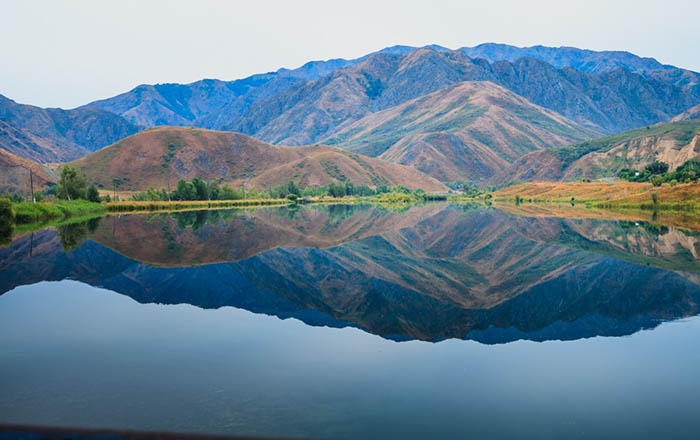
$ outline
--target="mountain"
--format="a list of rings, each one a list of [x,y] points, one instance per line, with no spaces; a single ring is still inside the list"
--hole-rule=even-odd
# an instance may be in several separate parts
[[[41,165],[31,160],[13,154],[0,147],[0,193],[18,193],[24,196],[29,196],[31,192],[32,183],[35,191],[43,190],[46,184],[56,182],[56,178],[47,167]],[[34,175],[30,176],[30,170]]]
[[[506,88],[543,107],[555,111],[580,124],[608,133],[665,121],[699,102],[700,96],[680,86],[620,69],[598,75],[581,72],[571,68],[557,69],[543,61],[530,58],[522,58],[514,62],[501,61],[491,64],[484,60],[472,60],[460,51],[442,52],[426,49],[420,49],[403,55],[387,54],[376,54],[353,66],[336,71],[324,78],[296,85],[271,98],[257,102],[226,128],[243,132],[273,143],[292,145],[319,141],[336,133],[340,126],[374,113],[464,81],[491,81]]]
[[[388,161],[411,166],[442,181],[475,180],[487,178],[528,152],[600,136],[598,132],[568,120],[562,116],[538,106],[496,84],[486,81],[460,83],[369,115],[346,126],[325,142],[347,150],[370,156],[377,156]]]
[[[671,171],[687,161],[700,156],[700,120],[689,120],[649,126],[578,144],[552,148],[547,150],[530,153],[520,158],[502,172],[493,177],[492,183],[502,184],[512,181],[557,180],[566,180],[584,177],[595,178],[616,176],[622,168],[633,168],[640,169],[655,160],[663,161],[669,164]]]
[[[347,60],[340,58],[323,61],[311,61],[295,69],[282,68],[274,72],[263,73],[232,81],[224,81],[213,79],[206,79],[187,84],[172,83],[151,85],[143,84],[129,91],[110,98],[92,102],[82,107],[98,108],[122,115],[133,124],[149,127],[164,125],[197,126],[202,128],[219,129],[223,128],[248,110],[250,106],[256,102],[269,98],[297,84],[327,76],[336,70],[352,66],[364,60],[375,53],[404,54],[418,48],[407,46],[392,46],[356,59]],[[449,50],[435,45],[427,46],[436,50]]]
[[[515,62],[522,58],[534,58],[545,62],[559,69],[571,68],[584,73],[602,74],[621,69],[651,78],[656,78],[673,85],[679,86],[696,94],[700,94],[700,74],[689,70],[662,64],[653,58],[643,57],[624,51],[595,51],[564,46],[560,47],[549,47],[545,46],[519,47],[509,45],[493,43],[487,43],[472,47],[464,47],[459,49],[472,58],[483,58],[492,63],[503,61]]]
[[[491,81],[524,97],[533,103],[554,111],[582,125],[610,133],[666,121],[700,102],[699,74],[628,54],[586,51],[578,58],[599,60],[597,68],[592,61],[577,63],[575,55],[539,57],[559,61],[554,64],[532,57],[510,57],[515,59],[490,62],[482,58],[469,58],[467,50],[451,50],[437,46],[419,48],[396,46],[353,60],[333,60],[310,65],[302,73],[299,69],[269,73],[231,82],[205,80],[187,85],[167,84],[152,86],[144,85],[124,94],[87,105],[116,112],[136,123],[147,125],[194,125],[206,128],[238,131],[275,144],[299,145],[317,142],[335,134],[343,124],[349,124],[370,114],[465,81]],[[570,53],[572,48],[557,48],[559,54]]]
[[[412,168],[347,152],[334,147],[318,145],[290,148],[275,146],[238,133],[179,127],[159,127],[138,133],[72,163],[85,172],[89,178],[102,187],[111,188],[113,179],[119,179],[121,190],[142,190],[150,187],[161,188],[174,187],[179,179],[190,180],[196,176],[209,181],[217,180],[239,186],[245,181],[261,189],[276,184],[286,184],[290,179],[304,186],[316,186],[329,183],[333,180],[350,180],[357,184],[378,185],[404,185],[413,189],[421,188],[427,191],[443,191],[448,189],[436,180]]]
[[[234,81],[224,81],[213,79],[206,79],[187,84],[160,84],[152,85],[144,84],[119,95],[87,104],[84,108],[98,108],[119,114],[134,124],[149,127],[164,125],[195,126],[218,129],[224,126],[244,112],[255,102],[271,97],[299,83],[323,77],[338,69],[353,65],[360,60],[333,59],[326,61],[311,61],[296,69],[280,69],[275,72],[254,75]]]
[[[138,131],[139,127],[133,125],[117,114],[93,108],[66,110],[54,108],[46,109],[29,105],[19,104],[12,100],[0,95],[0,147],[16,155],[43,163],[73,160]]]
[[[563,46],[559,47],[550,47],[539,45],[528,47],[519,47],[505,44],[491,43],[485,43],[472,47],[463,47],[459,49],[471,58],[483,58],[492,63],[499,61],[506,61],[513,62],[525,57],[538,59],[546,62],[559,69],[570,67],[582,72],[598,74],[613,71],[620,67],[632,72],[639,73],[658,70],[673,69],[675,67],[662,64],[653,58],[644,58],[625,51],[596,51]]]

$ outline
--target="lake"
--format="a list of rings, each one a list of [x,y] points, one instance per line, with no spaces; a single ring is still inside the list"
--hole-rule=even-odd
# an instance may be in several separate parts
[[[700,232],[639,221],[522,216],[492,208],[433,203],[400,208],[360,205],[311,206],[106,216],[21,234],[0,251],[0,424],[207,434],[316,438],[537,438],[698,438],[700,399]]]

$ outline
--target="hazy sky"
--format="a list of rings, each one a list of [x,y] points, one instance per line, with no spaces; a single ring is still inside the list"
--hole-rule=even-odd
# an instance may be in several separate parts
[[[627,51],[700,72],[700,0],[673,1],[555,0],[506,1],[502,0],[414,1],[349,0],[345,1],[202,1],[58,1],[0,0],[0,93],[22,103],[70,108],[126,91],[141,83],[190,82],[204,78],[234,79],[283,67],[297,67],[307,61],[332,58],[354,58],[393,44],[422,45],[434,43],[453,48],[488,42],[500,42],[523,46],[539,44],[554,46],[567,45],[598,50],[611,49]]]

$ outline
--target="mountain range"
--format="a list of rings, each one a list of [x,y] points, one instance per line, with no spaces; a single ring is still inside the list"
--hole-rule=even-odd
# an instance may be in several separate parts
[[[490,43],[453,50],[435,45],[422,47],[394,46],[351,60],[339,59],[310,62],[296,69],[283,69],[233,81],[207,79],[188,84],[141,85],[130,91],[71,110],[47,109],[17,103],[0,95],[0,149],[37,162],[63,162],[77,159],[147,128],[162,126],[191,126],[206,129],[238,132],[277,146],[297,146],[323,143],[414,168],[444,182],[458,180],[486,182],[503,179],[504,171],[514,164],[529,170],[509,173],[522,176],[548,175],[540,171],[536,161],[550,164],[553,156],[540,152],[669,121],[679,121],[700,118],[700,77],[698,73],[620,51],[595,51],[566,47],[519,47]],[[561,172],[559,178],[569,178],[577,174]]]

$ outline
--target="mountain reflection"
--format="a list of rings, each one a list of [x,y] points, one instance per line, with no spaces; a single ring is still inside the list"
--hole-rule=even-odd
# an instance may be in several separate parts
[[[697,314],[700,301],[700,235],[639,222],[522,217],[493,209],[468,209],[431,203],[398,211],[375,206],[344,205],[219,211],[197,211],[167,214],[112,216],[25,235],[0,251],[0,291],[44,280],[74,279],[119,292],[143,303],[190,304],[205,308],[232,306],[283,318],[295,317],[311,325],[355,326],[387,338],[435,340],[446,338],[473,339],[490,344],[518,340],[574,339],[599,335],[627,335],[668,320]]]

